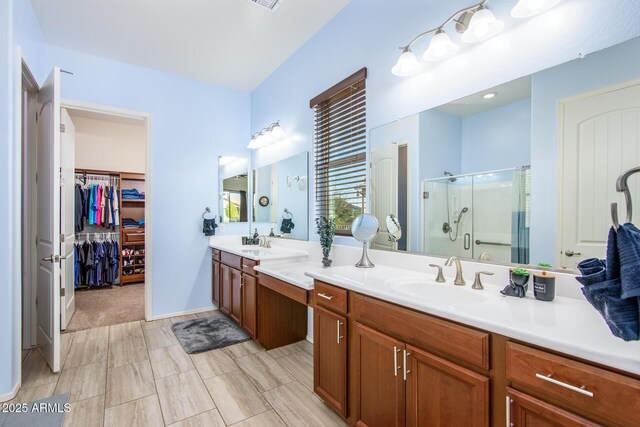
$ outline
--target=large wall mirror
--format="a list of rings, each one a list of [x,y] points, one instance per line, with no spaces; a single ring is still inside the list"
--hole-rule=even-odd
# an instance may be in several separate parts
[[[308,152],[304,152],[259,168],[253,171],[253,225],[260,229],[272,229],[275,236],[300,240],[308,240],[308,199],[309,195],[308,186]]]
[[[248,205],[249,199],[248,159],[239,157],[219,156],[219,177],[220,199],[220,218],[222,223],[248,223],[248,215],[249,209]]]
[[[611,225],[610,204],[617,201],[623,218],[625,202],[622,194],[615,191],[616,178],[623,172],[640,164],[640,62],[640,39],[634,39],[579,59],[508,82],[371,130],[370,137],[371,176],[370,181],[371,211],[383,225],[391,213],[402,227],[402,237],[396,243],[384,226],[373,244],[373,248],[425,253],[440,256],[452,256],[501,263],[527,265],[550,264],[557,268],[574,269],[577,263],[588,257],[604,257],[608,232]],[[637,175],[630,180],[633,199],[640,200]]]

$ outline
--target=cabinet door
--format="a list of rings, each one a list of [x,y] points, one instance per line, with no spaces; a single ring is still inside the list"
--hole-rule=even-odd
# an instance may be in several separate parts
[[[231,286],[231,308],[229,316],[240,325],[242,324],[242,285],[241,281],[242,277],[242,273],[238,270],[234,268],[230,268]]]
[[[593,427],[599,425],[574,414],[515,390],[507,388],[507,393],[509,401],[507,402],[508,408],[507,413],[509,418],[506,424],[515,427]]]
[[[243,327],[251,338],[256,338],[257,318],[257,279],[250,275],[243,273],[242,284],[242,325]]]
[[[220,268],[221,281],[220,292],[220,311],[225,314],[229,315],[231,311],[231,274],[230,272],[231,268],[221,263]]]
[[[407,375],[406,391],[407,395],[407,425],[411,426],[482,427],[489,426],[489,378],[481,375],[411,346],[407,345],[407,365],[410,369]]]
[[[215,306],[220,307],[220,289],[221,285],[220,276],[220,266],[219,262],[214,260],[212,263],[212,301]]]
[[[345,418],[347,414],[346,408],[347,396],[347,332],[346,327],[347,321],[345,316],[339,315],[315,305],[314,310],[314,391],[329,405]]]
[[[404,343],[363,325],[355,323],[355,353],[357,360],[356,376],[358,400],[356,412],[357,426],[378,427],[404,426],[405,418],[405,385],[402,364],[402,357],[405,347]]]

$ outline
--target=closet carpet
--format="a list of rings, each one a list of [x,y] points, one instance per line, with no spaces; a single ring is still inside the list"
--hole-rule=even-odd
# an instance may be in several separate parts
[[[65,332],[77,331],[96,327],[113,325],[135,321],[144,320],[144,283],[121,286],[116,285],[111,288],[100,288],[77,291],[75,295],[75,312]]]

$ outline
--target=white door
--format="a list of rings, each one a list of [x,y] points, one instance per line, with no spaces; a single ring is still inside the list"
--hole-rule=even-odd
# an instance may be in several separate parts
[[[371,213],[377,218],[380,230],[378,234],[370,246],[374,249],[391,249],[392,244],[389,240],[389,234],[386,227],[386,218],[390,213],[398,217],[398,145],[394,143],[384,145],[371,151],[371,203],[372,201]]]
[[[610,203],[617,202],[620,210],[619,217],[622,222],[626,215],[624,209],[625,203],[622,193],[616,192],[615,186],[617,178],[622,172],[640,165],[640,82],[621,88],[620,86],[591,95],[570,100],[561,104],[564,122],[562,126],[562,154],[563,162],[562,183],[561,223],[559,229],[561,244],[557,260],[562,267],[573,268],[582,260],[593,257],[605,258],[608,232],[611,226]],[[630,188],[634,200],[640,200],[640,181],[634,176],[629,180]]]
[[[61,109],[60,143],[60,156],[62,174],[60,191],[61,197],[60,223],[62,240],[60,246],[61,259],[60,263],[61,273],[61,329],[66,329],[75,310],[74,275],[75,253],[74,247],[75,233],[75,127],[66,109]]]
[[[37,275],[37,299],[38,345],[43,355],[53,372],[60,372],[60,205],[60,115],[59,94],[60,72],[59,68],[55,68],[39,92],[38,99],[40,113],[38,118],[37,179],[37,204],[38,208],[37,235],[38,270]]]

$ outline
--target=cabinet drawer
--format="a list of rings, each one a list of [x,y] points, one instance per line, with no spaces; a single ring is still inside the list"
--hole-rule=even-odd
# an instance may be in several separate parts
[[[242,258],[242,264],[241,266],[244,273],[254,276],[258,276],[258,272],[254,270],[255,265],[259,265],[259,261],[254,260],[247,258]]]
[[[405,341],[427,349],[432,349],[466,362],[485,370],[489,370],[489,334],[407,309],[366,296],[355,294],[353,300],[353,311],[355,319],[383,331],[387,331]]]
[[[220,255],[220,261],[221,263],[229,266],[234,268],[238,270],[242,270],[242,257],[222,251]]]
[[[123,244],[132,243],[144,243],[145,239],[145,229],[131,229],[123,232]]]
[[[563,357],[548,353],[515,343],[507,342],[507,378],[512,382],[543,393],[554,400],[599,416],[625,426],[640,425],[640,381]]]
[[[264,274],[259,277],[259,284],[293,300],[306,305],[308,304],[307,297],[307,291],[294,285],[285,282]]]
[[[219,249],[214,249],[216,248],[212,249],[212,256],[213,260],[219,261],[220,260],[220,256],[221,252]]]
[[[342,289],[319,281],[315,281],[314,286],[314,303],[334,311],[345,314],[347,313],[347,290]]]

